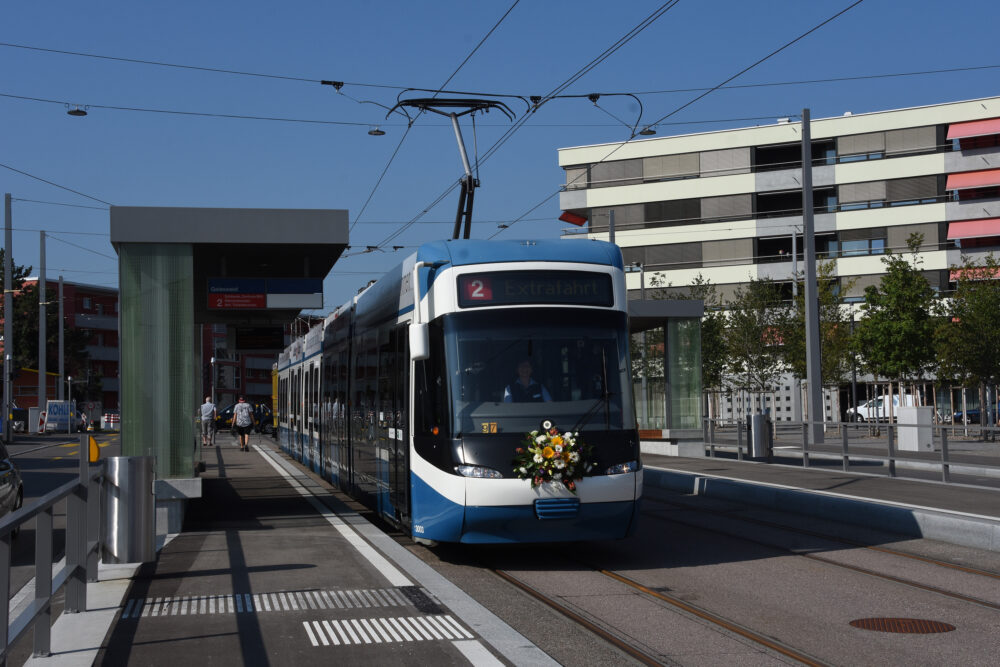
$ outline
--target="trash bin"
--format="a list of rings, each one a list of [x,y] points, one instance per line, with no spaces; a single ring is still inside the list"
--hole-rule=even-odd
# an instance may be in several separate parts
[[[767,415],[763,414],[753,414],[747,425],[750,457],[756,459],[771,459],[773,447],[771,421]]]
[[[103,559],[105,563],[127,563],[152,561],[155,557],[155,499],[153,486],[154,478],[153,466],[154,456],[135,456],[131,457],[111,457],[106,460],[106,475],[104,489]]]

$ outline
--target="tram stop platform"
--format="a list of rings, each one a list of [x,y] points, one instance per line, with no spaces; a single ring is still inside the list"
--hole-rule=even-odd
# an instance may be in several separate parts
[[[154,563],[101,567],[100,582],[88,584],[88,612],[61,615],[52,629],[52,657],[31,659],[26,664],[46,666],[106,664],[316,664],[322,662],[360,663],[556,665],[545,653],[366,519],[368,512],[278,450],[274,440],[260,436],[252,439],[252,452],[240,452],[234,442],[204,449],[203,497],[189,502],[183,533],[170,537]],[[1000,490],[807,468],[714,458],[686,458],[644,453],[645,488],[660,488],[855,524],[883,531],[1000,551]]]
[[[154,562],[127,566],[101,566],[100,581],[88,585],[88,612],[60,615],[52,631],[52,656],[29,659],[26,664],[47,667],[101,664],[125,665],[292,664],[556,664],[538,648],[366,519],[365,511],[281,452],[272,438],[253,436],[250,452],[241,452],[228,436],[204,450],[203,497],[189,502],[183,532],[170,537]]]

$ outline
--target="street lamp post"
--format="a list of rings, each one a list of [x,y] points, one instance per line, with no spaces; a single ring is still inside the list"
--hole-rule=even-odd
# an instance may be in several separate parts
[[[216,359],[214,356],[210,358],[211,372],[211,400],[214,406],[216,403],[216,392],[215,388],[216,382]]]

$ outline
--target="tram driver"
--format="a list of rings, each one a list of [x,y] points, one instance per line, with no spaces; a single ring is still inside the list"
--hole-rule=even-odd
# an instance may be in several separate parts
[[[532,378],[533,369],[530,359],[525,358],[520,360],[517,365],[517,378],[505,387],[503,401],[508,403],[513,402],[551,402],[552,398],[547,389]]]

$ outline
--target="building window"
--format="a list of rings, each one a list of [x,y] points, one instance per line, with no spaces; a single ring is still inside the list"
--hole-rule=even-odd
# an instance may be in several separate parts
[[[82,309],[85,310],[90,310],[91,308],[91,299],[88,297],[84,297],[82,301]]]

